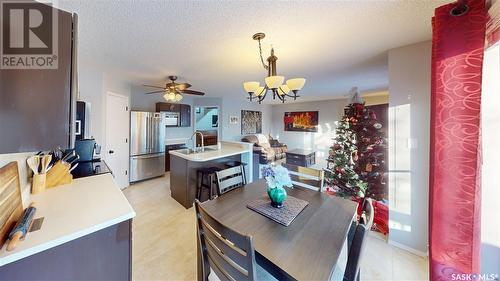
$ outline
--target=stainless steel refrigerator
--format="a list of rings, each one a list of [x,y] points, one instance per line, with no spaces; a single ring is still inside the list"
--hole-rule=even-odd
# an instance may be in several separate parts
[[[165,135],[165,127],[160,113],[156,112],[149,112],[131,111],[130,135],[130,183],[164,175],[165,171],[165,147],[164,143]]]

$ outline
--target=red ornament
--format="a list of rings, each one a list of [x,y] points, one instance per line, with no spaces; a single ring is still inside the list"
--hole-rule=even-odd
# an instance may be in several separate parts
[[[359,103],[358,103],[354,104],[354,106],[356,111],[356,115],[359,116],[363,115],[363,113],[364,105]]]

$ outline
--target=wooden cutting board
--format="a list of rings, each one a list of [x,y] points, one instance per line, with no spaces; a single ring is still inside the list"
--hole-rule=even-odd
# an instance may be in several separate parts
[[[2,247],[6,240],[10,230],[14,227],[15,223],[21,216],[23,212],[19,175],[17,162],[11,162],[0,169],[0,248]]]

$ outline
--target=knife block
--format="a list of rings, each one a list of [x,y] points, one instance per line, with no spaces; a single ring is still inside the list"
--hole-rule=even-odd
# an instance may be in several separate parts
[[[33,194],[37,194],[43,192],[46,188],[46,176],[48,176],[44,173],[42,174],[34,174],[32,180],[32,188],[31,193]]]
[[[56,162],[53,167],[47,172],[46,185],[47,188],[54,187],[59,185],[68,184],[72,182],[73,178],[70,172],[69,173],[70,165],[61,161]]]

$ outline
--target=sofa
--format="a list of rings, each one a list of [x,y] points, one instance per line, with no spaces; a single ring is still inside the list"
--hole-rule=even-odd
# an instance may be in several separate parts
[[[253,147],[254,153],[259,154],[259,164],[266,164],[282,159],[286,157],[287,145],[279,142],[278,140],[274,139],[270,136],[266,136],[262,134],[254,134],[252,135],[248,135],[242,138],[242,141],[245,142],[254,143],[254,149]]]

